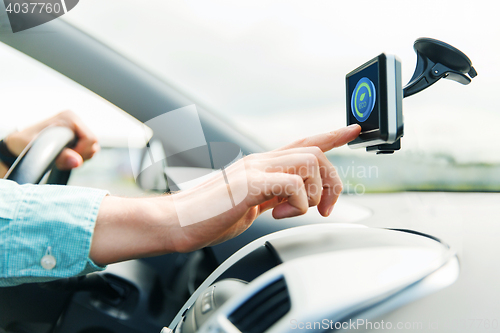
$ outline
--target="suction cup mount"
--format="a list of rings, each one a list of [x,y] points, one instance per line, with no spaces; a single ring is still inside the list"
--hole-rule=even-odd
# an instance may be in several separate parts
[[[418,38],[414,44],[414,49],[417,55],[417,64],[413,75],[409,82],[403,89],[403,96],[408,97],[421,91],[427,88],[442,78],[450,79],[465,85],[469,84],[477,74],[469,58],[462,52],[456,48],[448,44],[438,40],[430,38]]]
[[[448,44],[438,40],[430,38],[419,38],[414,43],[414,49],[417,55],[417,64],[413,75],[409,82],[403,89],[403,98],[408,97],[417,93],[427,88],[442,78],[452,80],[460,83],[466,85],[470,83],[472,78],[476,77],[477,73],[472,64],[471,60],[462,52],[456,48]],[[393,144],[383,144],[366,147],[367,151],[375,152],[378,154],[392,154],[395,150],[399,150],[401,146],[401,138],[398,138]]]

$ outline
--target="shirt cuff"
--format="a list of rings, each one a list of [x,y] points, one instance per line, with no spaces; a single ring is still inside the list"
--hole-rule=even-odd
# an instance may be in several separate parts
[[[15,285],[28,282],[43,282],[61,278],[82,275],[101,270],[105,268],[96,265],[89,257],[90,248],[97,215],[103,198],[110,193],[102,190],[81,187],[50,185],[16,185],[9,184],[11,188],[11,216],[0,216],[0,252],[3,257],[0,261],[0,285]]]

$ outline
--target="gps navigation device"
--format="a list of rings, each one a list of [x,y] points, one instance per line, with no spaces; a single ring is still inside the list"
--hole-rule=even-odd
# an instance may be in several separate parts
[[[413,75],[408,84],[403,88],[401,77],[401,62],[396,56],[383,53],[367,62],[346,75],[346,111],[347,125],[356,124],[361,125],[361,132],[358,138],[349,143],[350,148],[366,147],[366,150],[378,153],[392,153],[401,147],[400,141],[404,133],[403,110],[403,98],[417,93],[427,88],[442,78],[453,80],[465,85],[469,84],[477,74],[470,60],[464,53],[452,46],[441,41],[429,38],[418,38],[414,44],[414,49],[417,55],[417,64]]]
[[[373,146],[383,144],[394,144],[403,134],[402,103],[403,95],[401,77],[401,62],[393,55],[387,55],[383,53],[347,74],[346,81],[347,125],[358,123],[362,128],[360,136],[349,144],[353,148]]]

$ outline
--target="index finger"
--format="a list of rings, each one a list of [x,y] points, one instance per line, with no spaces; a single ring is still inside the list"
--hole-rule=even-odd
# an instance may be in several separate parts
[[[321,134],[298,140],[281,148],[277,149],[277,151],[301,147],[309,147],[316,146],[320,148],[324,153],[334,148],[342,146],[353,140],[358,137],[361,131],[361,127],[357,124],[352,124],[352,125],[330,132]]]

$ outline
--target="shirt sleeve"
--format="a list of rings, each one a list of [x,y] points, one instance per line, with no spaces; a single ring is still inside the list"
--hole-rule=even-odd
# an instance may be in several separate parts
[[[98,267],[89,257],[91,242],[96,219],[101,202],[109,192],[97,189],[78,187],[54,185],[19,185],[12,181],[0,180],[0,286],[11,286],[31,282],[44,282],[60,278],[82,275],[92,272],[102,270],[106,267]]]

